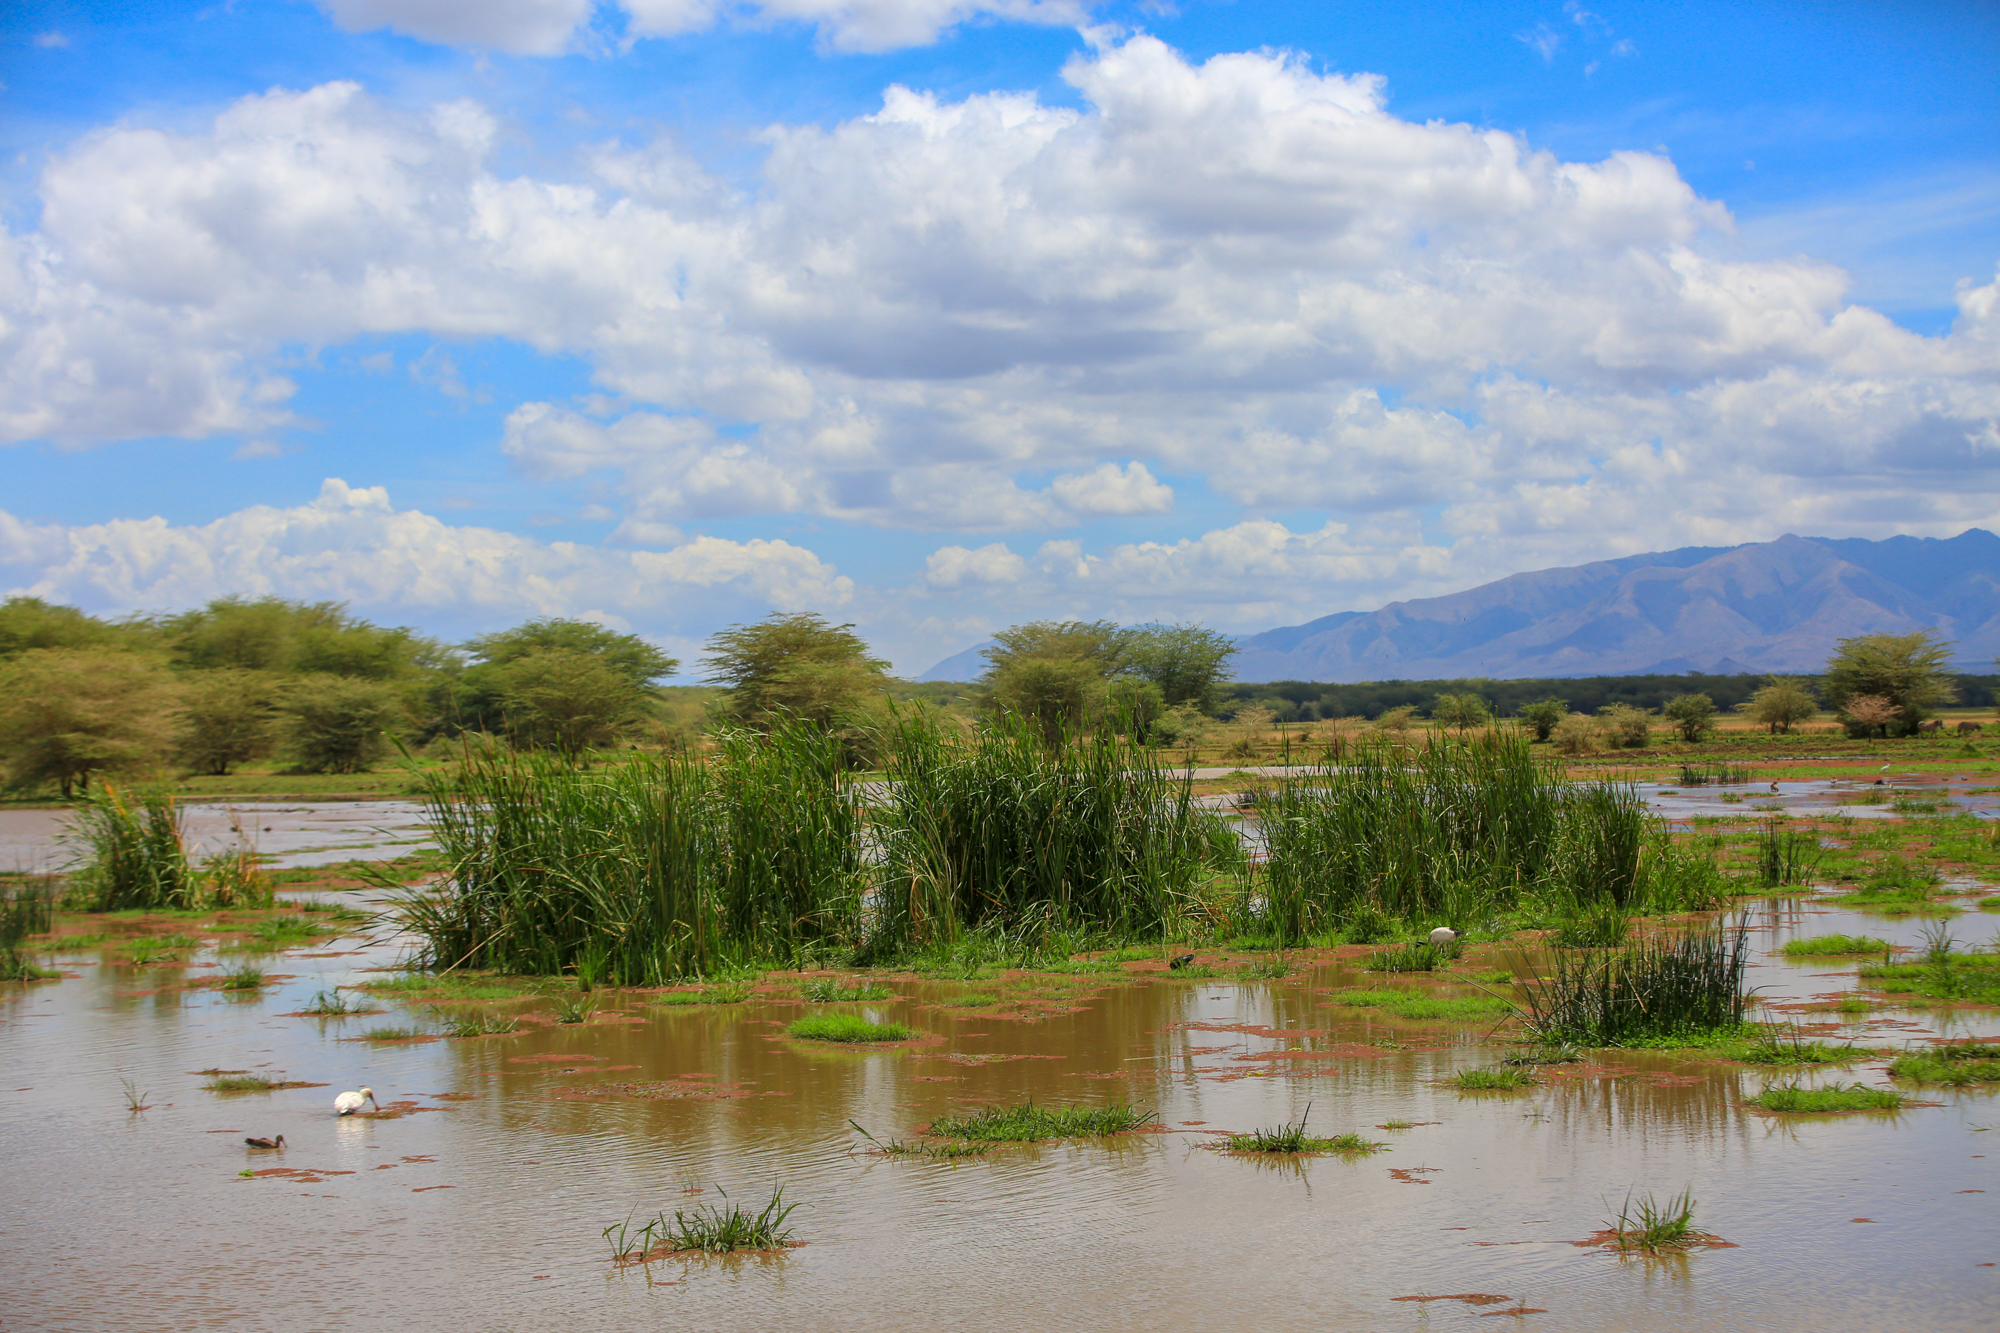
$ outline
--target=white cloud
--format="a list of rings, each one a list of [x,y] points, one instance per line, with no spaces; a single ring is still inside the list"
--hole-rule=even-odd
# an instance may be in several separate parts
[[[562,542],[546,543],[490,529],[449,525],[421,511],[395,509],[382,487],[358,488],[330,478],[314,501],[291,509],[257,505],[202,525],[176,526],[157,518],[75,526],[30,523],[0,510],[0,568],[19,580],[10,590],[110,612],[188,607],[230,593],[344,601],[396,620],[415,618],[432,630],[518,620],[535,615],[617,616],[656,633],[686,623],[702,629],[749,606],[787,611],[837,606],[852,597],[853,583],[810,551],[783,541],[731,541],[701,536],[666,550],[609,550]]]
[[[946,546],[932,553],[926,560],[926,582],[934,587],[949,588],[969,584],[1001,584],[1018,582],[1028,575],[1027,563],[1002,543],[994,543],[975,549],[956,545]]]
[[[1824,262],[1738,258],[1729,216],[1653,153],[1567,163],[1506,133],[1391,115],[1378,78],[1322,73],[1279,53],[1224,54],[1198,65],[1144,36],[1100,43],[1066,67],[1081,108],[1005,93],[952,100],[892,87],[878,112],[832,126],[773,125],[756,189],[738,193],[669,143],[590,150],[563,180],[499,172],[492,114],[466,101],[406,115],[345,82],[242,99],[197,133],[121,125],[87,136],[48,162],[37,230],[0,237],[0,432],[75,445],[150,434],[277,436],[288,427],[281,349],[393,334],[510,339],[589,362],[600,392],[587,402],[519,404],[498,444],[527,476],[599,484],[629,543],[712,517],[797,513],[873,525],[954,532],[1063,531],[1095,516],[1165,513],[1198,484],[1249,511],[1187,548],[1043,557],[1089,575],[1010,588],[1138,599],[1124,567],[1191,576],[1219,608],[1276,604],[1284,578],[1324,606],[1329,586],[1405,595],[1435,577],[1471,577],[1682,540],[1770,537],[1770,522],[1920,528],[2000,508],[2000,282],[1966,283],[1950,334],[1922,338],[1847,300],[1845,274]],[[787,8],[653,7],[645,21],[957,22],[973,7],[810,5]],[[1305,506],[1339,520],[1309,536],[1256,525]]]
[[[557,55],[566,49],[575,30],[588,20],[596,0],[317,0],[341,29],[352,32],[386,29],[438,44],[492,49],[522,55]]]

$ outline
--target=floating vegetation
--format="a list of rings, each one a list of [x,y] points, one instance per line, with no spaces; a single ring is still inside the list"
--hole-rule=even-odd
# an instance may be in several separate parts
[[[851,1118],[848,1123],[873,1145],[872,1151],[887,1156],[920,1158],[931,1160],[949,1160],[981,1155],[990,1151],[995,1145],[993,1141],[958,1140],[894,1139],[883,1141],[876,1138]]]
[[[785,1223],[798,1204],[784,1204],[780,1185],[762,1210],[754,1212],[729,1200],[726,1192],[717,1187],[724,1200],[722,1205],[707,1205],[695,1210],[676,1210],[670,1221],[663,1212],[635,1231],[628,1222],[609,1225],[602,1232],[616,1262],[631,1263],[677,1253],[717,1254],[750,1251],[777,1251],[798,1243],[791,1240],[794,1230]]]
[[[1539,1079],[1529,1069],[1514,1065],[1505,1064],[1498,1068],[1482,1068],[1462,1070],[1452,1077],[1451,1083],[1458,1091],[1510,1091],[1526,1089],[1538,1085]]]
[[[301,915],[286,915],[267,918],[255,924],[246,935],[243,942],[244,947],[260,946],[271,949],[288,947],[337,932],[327,926]]]
[[[801,983],[798,988],[801,999],[811,1003],[827,1003],[886,1000],[895,997],[895,992],[888,987],[878,983],[858,981],[844,986],[838,978],[814,978]]]
[[[433,1014],[444,1026],[445,1034],[453,1038],[462,1039],[493,1035],[506,1035],[516,1032],[520,1026],[518,1016],[497,1014],[455,1015],[432,1010]]]
[[[1228,1133],[1227,1139],[1228,1150],[1235,1153],[1258,1154],[1317,1154],[1331,1152],[1356,1155],[1371,1154],[1386,1148],[1386,1144],[1369,1141],[1354,1132],[1328,1137],[1311,1135],[1306,1128],[1311,1108],[1309,1104],[1299,1120],[1269,1129],[1259,1129],[1244,1133]]]
[[[1748,932],[1717,927],[1667,939],[1649,940],[1618,951],[1553,954],[1549,974],[1523,984],[1523,1003],[1530,1031],[1545,1040],[1601,1046],[1740,1028],[1748,998],[1742,986],[1748,964]]]
[[[788,1035],[800,1039],[844,1043],[897,1042],[908,1040],[912,1034],[910,1029],[900,1024],[872,1022],[857,1015],[839,1013],[806,1016],[788,1025],[785,1030]]]
[[[1369,956],[1366,967],[1367,971],[1394,973],[1431,972],[1458,960],[1463,952],[1463,942],[1455,940],[1441,946],[1427,941],[1408,943],[1397,948],[1377,951]]]
[[[1894,948],[1889,941],[1875,937],[1837,934],[1786,941],[1779,952],[1788,957],[1859,956],[1875,955],[1890,956]]]
[[[1336,1006],[1375,1009],[1395,1017],[1416,1021],[1482,1021],[1514,1012],[1516,1007],[1507,1001],[1485,996],[1465,997],[1447,997],[1419,992],[1385,988],[1370,990],[1344,990],[1328,996],[1328,1002]]]
[[[1899,1108],[1904,1100],[1901,1094],[1888,1090],[1871,1088],[1855,1083],[1844,1087],[1838,1084],[1814,1088],[1793,1084],[1771,1087],[1746,1100],[1748,1104],[1769,1112],[1820,1114],[1872,1110],[1890,1110]]]
[[[1967,1040],[1906,1052],[1891,1063],[1888,1071],[1892,1077],[1916,1082],[1958,1087],[2000,1082],[2000,1045]]]
[[[993,1142],[1019,1142],[1109,1135],[1133,1131],[1156,1120],[1156,1112],[1123,1103],[1100,1107],[1066,1106],[1052,1107],[1030,1102],[1012,1107],[990,1107],[966,1114],[940,1116],[928,1128],[928,1134],[934,1137]]]
[[[670,991],[656,997],[650,1002],[656,1006],[683,1007],[738,1004],[750,999],[754,993],[754,987],[751,983],[741,981],[720,983],[692,991]]]
[[[1684,1250],[1709,1238],[1693,1230],[1692,1221],[1695,1205],[1689,1188],[1659,1204],[1650,1193],[1635,1204],[1629,1191],[1615,1218],[1607,1220],[1604,1230],[1608,1245],[1615,1249],[1653,1255]]]

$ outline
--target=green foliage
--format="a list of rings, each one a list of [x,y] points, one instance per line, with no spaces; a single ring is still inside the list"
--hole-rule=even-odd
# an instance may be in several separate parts
[[[810,1003],[822,1003],[872,1001],[894,998],[895,992],[879,983],[861,982],[844,986],[839,978],[813,978],[799,984],[800,999]]]
[[[1442,946],[1425,941],[1405,944],[1397,948],[1379,951],[1369,956],[1367,963],[1367,971],[1394,973],[1431,972],[1457,961],[1463,952],[1462,941],[1453,941]]]
[[[1485,701],[1475,693],[1439,694],[1430,709],[1430,718],[1441,725],[1455,728],[1460,731],[1486,725],[1492,720],[1492,714]]]
[[[1629,1192],[1615,1218],[1607,1220],[1604,1229],[1611,1234],[1613,1248],[1652,1255],[1683,1250],[1702,1239],[1692,1228],[1694,1205],[1690,1188],[1662,1203],[1657,1203],[1650,1193],[1638,1202],[1635,1209]]]
[[[1757,838],[1756,849],[1759,878],[1762,885],[1804,884],[1824,854],[1816,834],[1787,829],[1781,820],[1774,818],[1765,822]]]
[[[1789,734],[1794,724],[1812,719],[1819,709],[1810,684],[1799,678],[1774,675],[1738,708],[1757,723],[1767,725],[1772,735],[1782,731]]]
[[[1198,624],[1148,626],[1123,633],[1121,669],[1158,689],[1167,708],[1192,707],[1204,713],[1213,712],[1220,701],[1221,689],[1229,674],[1229,660],[1238,651],[1233,637]]]
[[[20,946],[25,937],[47,933],[53,928],[55,899],[50,887],[41,883],[0,889],[0,981],[26,980],[45,975],[43,970],[32,963]]]
[[[825,730],[854,733],[874,726],[873,703],[886,687],[886,662],[870,657],[868,647],[853,631],[853,625],[831,625],[814,613],[772,616],[754,625],[740,625],[718,633],[708,641],[709,680],[729,689],[720,709],[727,719],[758,729],[769,729],[790,720],[801,720]]]
[[[203,1086],[205,1090],[221,1093],[269,1092],[278,1086],[276,1081],[258,1075],[219,1075]]]
[[[1824,692],[1830,705],[1852,714],[1851,701],[1863,697],[1881,698],[1891,705],[1902,728],[1911,729],[1938,707],[1952,702],[1957,694],[1947,673],[1952,646],[1931,629],[1900,633],[1878,633],[1840,640],[1824,674]]]
[[[1747,931],[1716,928],[1670,938],[1645,941],[1617,951],[1556,952],[1544,977],[1522,982],[1528,1029],[1539,1039],[1595,1046],[1625,1045],[1644,1040],[1740,1028],[1748,999],[1742,985],[1749,960]]]
[[[1568,713],[1567,701],[1551,697],[1524,704],[1517,710],[1517,716],[1523,728],[1531,733],[1536,742],[1547,742],[1556,728]]]
[[[401,730],[407,718],[397,691],[381,681],[327,675],[302,678],[294,684],[282,703],[286,742],[301,770],[308,772],[356,773],[365,771],[388,752],[392,736]]]
[[[1118,1103],[1100,1107],[1066,1106],[1052,1107],[1030,1102],[1012,1107],[988,1107],[967,1114],[939,1116],[928,1128],[927,1133],[937,1137],[993,1142],[1021,1142],[1110,1135],[1135,1130],[1156,1120],[1156,1112]]]
[[[894,1023],[876,1023],[850,1013],[807,1015],[791,1023],[785,1029],[787,1035],[801,1039],[843,1043],[897,1042],[908,1040],[912,1034],[908,1027]]]
[[[0,601],[0,663],[32,650],[101,650],[117,647],[136,648],[142,645],[133,641],[137,637],[132,629],[105,623],[73,607],[52,604],[35,597],[18,595]]]
[[[155,660],[130,652],[29,648],[0,664],[0,761],[4,761],[10,785],[20,789],[53,782],[67,800],[96,773],[141,773],[156,766],[166,754],[170,739],[167,719],[173,696],[172,681]]]
[[[1373,910],[1404,921],[1469,921],[1513,906],[1529,893],[1576,903],[1606,903],[1635,908],[1672,877],[1686,873],[1688,853],[1641,856],[1658,831],[1641,798],[1627,784],[1571,782],[1556,769],[1536,763],[1524,737],[1514,733],[1486,732],[1457,743],[1434,739],[1418,751],[1367,744],[1275,791],[1262,818],[1269,854],[1264,866],[1270,928],[1282,943],[1317,936]]]
[[[1550,939],[1554,947],[1570,949],[1597,948],[1614,948],[1623,944],[1629,932],[1629,920],[1615,903],[1600,903],[1564,920]]]
[[[1892,1077],[1923,1083],[1957,1087],[2000,1082],[2000,1045],[1974,1040],[1946,1043],[1905,1053],[1892,1062],[1888,1071]]]
[[[670,1222],[663,1213],[634,1232],[628,1222],[605,1227],[603,1235],[617,1262],[638,1262],[665,1253],[726,1253],[782,1250],[789,1242],[794,1230],[785,1223],[798,1204],[784,1204],[780,1186],[761,1211],[754,1213],[728,1200],[725,1191],[723,1205],[706,1205],[694,1211],[677,1210]]]
[[[1683,740],[1691,743],[1698,741],[1712,729],[1717,710],[1713,700],[1707,693],[1688,693],[1675,696],[1662,707],[1662,715],[1680,735]]]
[[[1613,746],[1624,748],[1642,748],[1650,744],[1652,713],[1648,710],[1621,703],[1614,703],[1598,711],[1597,720]]]
[[[1874,937],[1834,934],[1815,937],[1789,940],[1781,948],[1780,952],[1787,957],[1801,957],[1879,955],[1888,957],[1892,947],[1888,941]]]
[[[1452,1085],[1460,1091],[1510,1091],[1526,1089],[1537,1085],[1540,1079],[1528,1069],[1516,1066],[1505,1066],[1497,1068],[1480,1068],[1459,1071],[1452,1079]]]
[[[1386,1144],[1369,1141],[1353,1132],[1331,1137],[1312,1136],[1306,1129],[1311,1109],[1309,1105],[1298,1121],[1271,1128],[1262,1128],[1245,1133],[1230,1133],[1227,1138],[1229,1152],[1254,1154],[1315,1154],[1329,1152],[1364,1156],[1382,1150]]]
[[[1337,992],[1328,997],[1328,1003],[1341,1007],[1379,1010],[1397,1018],[1421,1022],[1464,1022],[1485,1021],[1513,1012],[1516,1007],[1504,1000],[1486,996],[1462,997],[1446,997],[1423,992],[1386,989],[1375,990],[1348,990]]]
[[[553,750],[571,756],[608,745],[630,732],[648,715],[649,696],[644,688],[604,659],[567,648],[548,648],[509,659],[492,669],[509,737],[517,744]]]
[[[1072,735],[1053,747],[1023,719],[1006,714],[985,723],[979,737],[952,734],[921,717],[902,725],[894,736],[886,806],[877,820],[883,838],[882,943],[895,948],[928,948],[990,925],[1009,932],[1026,927],[1038,935],[1091,930],[1124,937],[1151,937],[1196,897],[1221,853],[1213,834],[1218,821],[1195,807],[1189,778],[1166,767],[1156,751],[1131,745],[1105,728]]]
[[[94,911],[192,909],[203,905],[200,878],[187,856],[181,812],[170,791],[149,788],[128,794],[106,783],[86,795],[65,829],[64,840],[79,855],[79,865],[72,873],[73,892]]]
[[[406,628],[384,629],[349,616],[341,603],[294,603],[271,596],[253,599],[232,596],[218,599],[202,609],[160,618],[154,626],[173,647],[176,664],[200,670],[227,668],[301,675],[327,675],[384,680],[409,677],[442,660],[441,648]]]
[[[1793,1084],[1767,1088],[1746,1100],[1748,1104],[1767,1111],[1785,1113],[1824,1114],[1869,1110],[1891,1110],[1899,1108],[1904,1100],[1902,1095],[1888,1090],[1869,1088],[1857,1083],[1844,1087],[1837,1084],[1816,1088]]]
[[[550,651],[576,654],[594,660],[635,687],[642,687],[673,673],[679,662],[636,635],[620,634],[594,622],[541,617],[510,629],[474,638],[463,646],[474,661],[493,666],[502,666]]]
[[[277,692],[269,674],[228,667],[189,674],[182,684],[177,715],[177,750],[180,761],[196,773],[226,776],[233,766],[269,753],[277,739]]]

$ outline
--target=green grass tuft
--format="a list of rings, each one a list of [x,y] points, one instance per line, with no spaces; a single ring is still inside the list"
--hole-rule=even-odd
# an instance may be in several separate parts
[[[230,1093],[270,1092],[278,1085],[275,1081],[256,1075],[227,1075],[214,1078],[203,1087],[211,1092]]]
[[[1515,1007],[1506,1001],[1484,996],[1466,997],[1443,997],[1429,994],[1384,988],[1376,990],[1345,990],[1329,996],[1329,1003],[1343,1007],[1376,1009],[1398,1018],[1416,1021],[1460,1021],[1471,1022],[1487,1020],[1513,1011]]]
[[[409,1026],[384,1025],[372,1028],[363,1034],[363,1039],[370,1041],[396,1041],[410,1039],[430,1035],[420,1029]]]
[[[927,1133],[934,1137],[994,1142],[1021,1142],[1066,1138],[1100,1136],[1128,1132],[1154,1121],[1157,1113],[1125,1104],[1115,1104],[1104,1107],[1050,1107],[1031,1102],[1007,1108],[989,1107],[969,1114],[940,1116],[929,1127]]]
[[[1369,956],[1366,971],[1392,973],[1433,972],[1459,959],[1463,952],[1463,942],[1456,941],[1440,946],[1425,941],[1405,944],[1397,948],[1377,951]]]
[[[677,1210],[670,1221],[663,1212],[635,1232],[628,1222],[609,1226],[602,1232],[616,1262],[640,1262],[657,1255],[675,1253],[724,1253],[780,1250],[788,1245],[793,1232],[785,1223],[798,1204],[784,1204],[780,1186],[762,1210],[755,1213],[728,1200],[724,1191],[722,1205],[711,1205],[691,1211]]]
[[[2000,1082],[2000,1045],[1971,1041],[1952,1043],[1906,1053],[1892,1062],[1889,1071],[1892,1077],[1923,1083],[1962,1087],[1983,1083]]]
[[[1853,1084],[1843,1087],[1837,1084],[1819,1088],[1808,1088],[1794,1084],[1768,1088],[1747,1100],[1748,1104],[1773,1112],[1819,1114],[1871,1110],[1889,1110],[1899,1108],[1904,1100],[1900,1093]]]
[[[1691,1229],[1694,1204],[1690,1189],[1660,1204],[1649,1194],[1634,1206],[1629,1192],[1616,1217],[1606,1222],[1605,1230],[1613,1234],[1612,1245],[1621,1250],[1631,1250],[1651,1255],[1681,1250],[1702,1239]]]
[[[1805,957],[1887,955],[1893,948],[1889,942],[1875,937],[1835,934],[1802,939],[1792,939],[1783,945],[1780,952],[1787,957]]]
[[[1311,1108],[1309,1104],[1299,1120],[1277,1127],[1227,1135],[1230,1152],[1260,1154],[1316,1154],[1330,1152],[1360,1155],[1380,1151],[1388,1145],[1369,1141],[1354,1132],[1329,1137],[1311,1135],[1306,1128]]]
[[[265,974],[261,969],[247,966],[224,971],[218,978],[216,984],[219,989],[235,991],[250,991],[260,989],[265,983]]]
[[[1504,1066],[1499,1068],[1462,1070],[1453,1077],[1452,1082],[1459,1091],[1511,1091],[1529,1088],[1537,1085],[1540,1079],[1526,1068],[1511,1066]]]
[[[843,1043],[898,1042],[908,1040],[912,1034],[910,1029],[900,1024],[873,1023],[852,1013],[808,1015],[789,1024],[785,1030],[788,1035],[802,1039]]]
[[[895,992],[886,986],[871,982],[860,982],[844,986],[838,978],[814,978],[801,983],[799,989],[800,998],[810,1003],[830,1003],[886,1000],[895,997]]]

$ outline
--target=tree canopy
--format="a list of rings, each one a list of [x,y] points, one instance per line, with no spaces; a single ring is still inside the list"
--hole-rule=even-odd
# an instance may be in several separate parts
[[[1823,675],[1824,693],[1829,704],[1855,720],[1847,704],[1856,697],[1884,698],[1896,708],[1896,723],[1908,731],[1939,707],[1954,701],[1956,692],[1947,672],[1952,646],[1931,629],[1901,633],[1875,633],[1841,640]]]
[[[833,730],[858,725],[886,686],[888,662],[872,657],[868,645],[854,633],[853,624],[832,625],[815,613],[776,614],[756,624],[734,626],[709,638],[707,679],[728,689],[721,711],[729,720],[765,729],[792,717]]]

